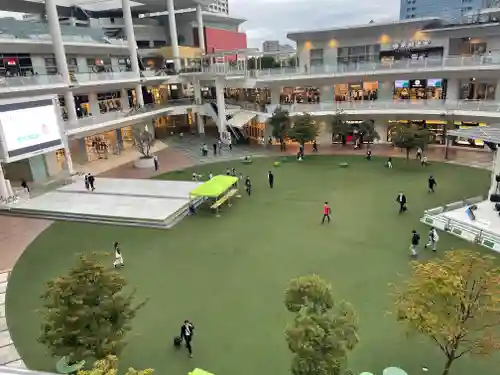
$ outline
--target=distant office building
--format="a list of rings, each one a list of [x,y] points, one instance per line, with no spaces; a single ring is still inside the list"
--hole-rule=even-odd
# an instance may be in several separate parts
[[[469,14],[472,12],[478,11],[491,5],[489,0],[400,0],[400,20],[428,17],[439,17],[454,23],[461,21],[465,14]]]
[[[213,3],[208,6],[208,10],[213,12],[229,14],[229,0],[215,0]]]
[[[264,53],[275,53],[273,52],[286,54],[289,53],[293,53],[295,52],[295,48],[289,44],[281,45],[278,40],[275,40],[271,41],[264,41],[262,45],[262,49]]]

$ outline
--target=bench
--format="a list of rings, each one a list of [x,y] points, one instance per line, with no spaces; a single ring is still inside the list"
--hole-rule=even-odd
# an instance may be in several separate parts
[[[224,203],[228,202],[228,206],[231,206],[230,202],[230,198],[234,197],[238,192],[238,189],[231,189],[224,195],[211,205],[210,208],[216,210],[216,214],[218,215],[218,211],[219,207],[223,205]]]

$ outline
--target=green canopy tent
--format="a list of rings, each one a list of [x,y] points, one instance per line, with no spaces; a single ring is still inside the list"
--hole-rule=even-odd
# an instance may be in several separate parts
[[[218,215],[218,208],[227,201],[230,207],[230,198],[234,196],[238,192],[237,188],[238,178],[233,176],[217,175],[211,179],[196,188],[190,192],[190,197],[195,198],[205,198],[217,200],[211,205],[212,209],[216,210],[216,214]]]
[[[190,196],[194,197],[198,197],[217,198],[224,194],[238,182],[238,178],[233,176],[217,175],[211,179],[207,181],[190,192]]]

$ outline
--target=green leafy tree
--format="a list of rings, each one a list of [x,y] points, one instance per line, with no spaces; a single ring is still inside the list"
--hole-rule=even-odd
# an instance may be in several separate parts
[[[341,140],[341,144],[344,145],[346,144],[346,138],[349,133],[352,129],[351,125],[346,122],[343,110],[337,110],[332,118],[331,124],[331,128],[332,140],[338,138]]]
[[[442,375],[448,375],[454,361],[468,354],[488,355],[500,348],[500,270],[493,257],[469,251],[448,251],[444,256],[425,263],[413,262],[411,278],[395,289],[395,310],[399,321],[405,323],[410,333],[419,333],[429,338],[447,358]]]
[[[77,372],[77,375],[117,375],[118,371],[118,357],[113,355],[109,355],[103,359],[95,361],[91,370],[81,370]],[[155,371],[151,369],[137,370],[133,368],[129,368],[125,374],[126,375],[150,375]]]
[[[411,150],[419,147],[423,149],[425,148],[429,141],[429,133],[427,129],[422,129],[416,125],[399,125],[395,126],[392,130],[391,136],[393,145],[396,147],[406,150],[406,159],[409,159],[409,155]]]
[[[343,375],[349,373],[347,366],[347,354],[359,343],[357,317],[351,305],[343,301],[336,302],[331,292],[331,286],[317,275],[299,277],[291,281],[285,293],[285,303],[288,310],[295,313],[294,321],[287,327],[285,335],[288,346],[293,355],[291,369],[293,375]]]
[[[285,139],[288,137],[288,133],[291,127],[291,120],[289,114],[289,112],[285,110],[278,106],[274,111],[272,116],[268,120],[268,124],[270,124],[272,128],[272,136],[280,141],[280,144],[284,144]]]
[[[359,124],[359,130],[363,136],[363,140],[372,143],[375,141],[380,139],[380,136],[377,131],[375,127],[375,122],[372,120],[367,120]]]
[[[304,114],[294,117],[294,122],[291,128],[288,133],[289,138],[297,142],[302,145],[308,142],[315,140],[318,134],[318,126],[316,122],[313,118],[309,113],[304,113]]]
[[[43,308],[40,312],[43,319],[39,342],[47,346],[53,356],[66,357],[70,364],[88,358],[102,359],[109,355],[118,355],[126,344],[125,339],[126,334],[130,329],[131,320],[135,317],[137,312],[147,301],[134,304],[134,293],[126,294],[123,289],[126,285],[126,281],[121,274],[109,266],[104,266],[100,261],[103,254],[95,253],[89,255],[81,255],[73,268],[65,275],[48,282],[45,291],[41,297],[43,301]]]

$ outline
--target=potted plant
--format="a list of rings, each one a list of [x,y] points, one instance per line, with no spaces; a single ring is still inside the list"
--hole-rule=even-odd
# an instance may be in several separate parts
[[[153,134],[149,132],[147,125],[142,124],[140,125],[135,125],[132,129],[132,134],[134,145],[136,149],[141,155],[139,159],[134,162],[134,166],[137,168],[154,168],[155,166],[154,157],[151,153],[151,149],[154,144],[155,140]]]

